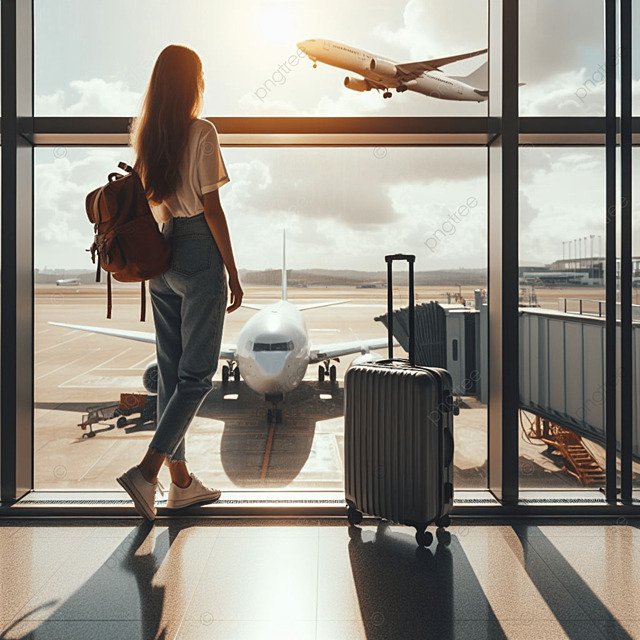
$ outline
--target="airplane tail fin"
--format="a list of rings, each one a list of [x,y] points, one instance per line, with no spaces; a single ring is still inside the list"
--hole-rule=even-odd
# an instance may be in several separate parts
[[[480,95],[484,95],[486,90],[488,89],[488,63],[486,60],[481,66],[467,76],[450,76],[454,79],[464,83],[476,89]]]
[[[283,246],[282,263],[282,290],[281,299],[286,302],[287,298],[287,282],[286,261],[285,238],[285,229],[283,229],[283,243],[282,248]]]

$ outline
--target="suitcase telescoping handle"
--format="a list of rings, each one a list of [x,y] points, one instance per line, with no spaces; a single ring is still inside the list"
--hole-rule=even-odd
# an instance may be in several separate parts
[[[393,359],[393,301],[392,270],[394,261],[404,261],[408,262],[409,276],[409,360],[410,366],[415,366],[415,338],[414,315],[414,271],[415,255],[407,254],[395,254],[385,256],[385,260],[387,264],[388,322],[388,347],[389,359]]]

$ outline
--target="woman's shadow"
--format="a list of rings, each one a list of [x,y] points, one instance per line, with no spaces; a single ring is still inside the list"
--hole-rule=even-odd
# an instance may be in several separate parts
[[[21,615],[3,633],[11,637],[32,638],[47,635],[47,623],[59,621],[85,621],[87,637],[91,636],[90,627],[101,636],[99,624],[105,633],[113,633],[120,637],[164,640],[171,635],[166,609],[175,615],[175,603],[166,602],[166,589],[164,584],[154,584],[154,579],[179,533],[190,526],[188,521],[169,519],[167,529],[156,536],[153,523],[145,522],[139,526],[121,542],[105,562],[75,591],[61,603],[55,599],[41,604]],[[16,628],[24,621],[37,615],[40,622],[39,628],[32,628],[27,635],[15,636]],[[48,612],[46,619],[42,620],[44,612]]]

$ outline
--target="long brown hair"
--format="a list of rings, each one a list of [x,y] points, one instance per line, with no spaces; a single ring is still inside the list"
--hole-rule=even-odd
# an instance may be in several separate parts
[[[145,93],[140,116],[131,124],[131,143],[137,155],[135,166],[141,177],[148,199],[157,205],[176,191],[180,177],[180,164],[187,142],[189,125],[201,113],[204,84],[201,61],[197,53],[189,47],[178,45],[169,45],[161,51],[156,61]]]

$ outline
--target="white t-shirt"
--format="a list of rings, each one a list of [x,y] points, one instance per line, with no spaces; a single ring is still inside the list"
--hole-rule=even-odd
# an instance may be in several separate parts
[[[166,222],[172,217],[189,217],[204,211],[203,195],[216,189],[229,182],[229,177],[221,154],[216,127],[210,121],[199,118],[191,123],[188,133],[188,140],[181,165],[179,182],[175,193],[158,205],[150,205],[154,217],[159,223]]]

